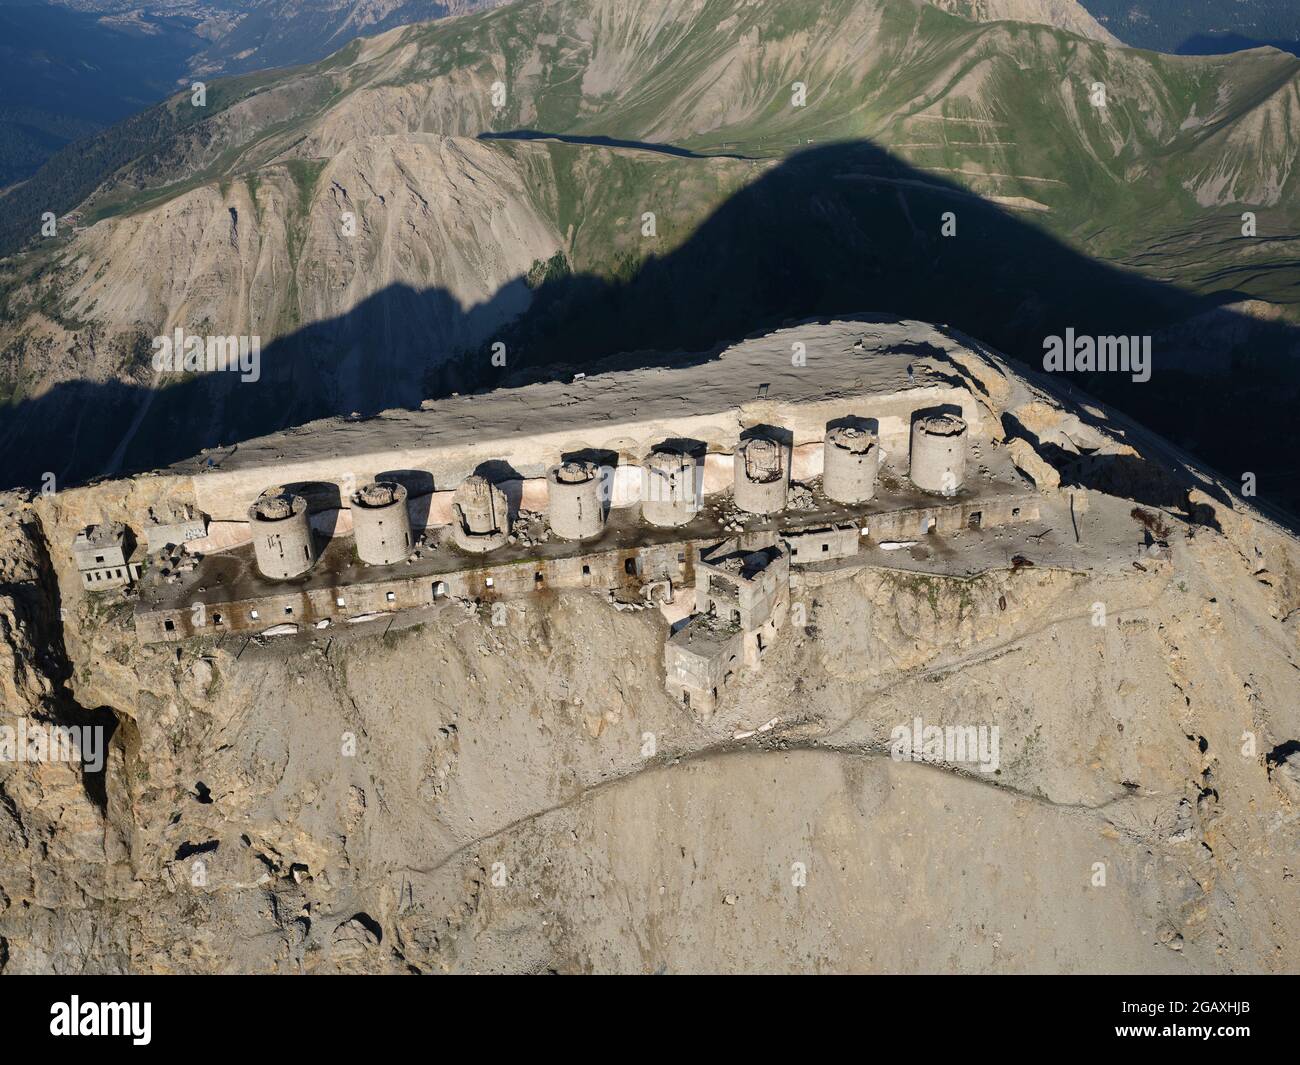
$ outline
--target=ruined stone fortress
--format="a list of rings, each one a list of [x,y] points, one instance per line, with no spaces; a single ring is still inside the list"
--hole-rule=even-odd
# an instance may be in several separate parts
[[[594,590],[624,608],[659,607],[672,621],[665,652],[666,688],[677,701],[707,714],[740,670],[757,668],[786,621],[792,575],[877,553],[882,565],[916,542],[1039,519],[1039,494],[990,441],[989,413],[977,375],[981,356],[928,326],[850,321],[806,324],[742,342],[713,357],[684,357],[666,366],[619,366],[578,378],[428,402],[419,411],[393,411],[368,420],[330,420],[207,454],[160,474],[190,524],[164,537],[151,530],[177,516],[144,518],[149,542],[167,541],[144,567],[134,619],[139,640],[157,642],[233,633],[279,635],[370,621],[451,599],[474,603],[568,589]],[[795,339],[807,347],[806,366],[790,358]],[[207,517],[202,537],[191,526],[195,514]]]

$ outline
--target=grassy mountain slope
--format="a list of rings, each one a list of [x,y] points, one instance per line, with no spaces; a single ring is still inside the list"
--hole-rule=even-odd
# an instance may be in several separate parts
[[[524,363],[689,341],[711,343],[784,314],[880,308],[948,320],[1030,358],[1047,325],[1085,330],[1123,306],[1154,330],[1207,310],[1180,291],[1251,304],[1261,316],[1294,319],[1300,60],[1271,51],[1195,60],[1131,51],[1045,25],[974,23],[912,0],[573,2],[526,0],[504,8],[357,41],[321,64],[214,84],[205,109],[172,99],[144,147],[85,198],[57,239],[36,244],[4,264],[0,383],[13,403],[0,435],[10,441],[76,405],[80,430],[58,459],[73,476],[209,444],[330,412],[416,402],[425,390],[481,385],[483,345],[509,333]],[[229,384],[153,379],[148,339],[179,325],[194,331],[262,336],[267,386],[212,398]],[[1252,342],[1236,318],[1221,351],[1205,351],[1206,331],[1192,330],[1165,359],[1172,373]],[[748,256],[711,271],[723,248],[719,233]],[[956,242],[937,237],[944,209],[960,218]],[[1240,237],[1242,211],[1258,214],[1260,239]],[[704,307],[687,298],[692,290],[714,294]],[[643,236],[645,213],[655,214],[655,236]],[[1157,293],[1142,278],[1178,284]],[[1052,283],[1034,280],[1050,263]]]
[[[143,0],[0,0],[0,189],[35,172],[60,147],[135,112],[195,78],[206,80],[319,61],[359,35],[374,35],[393,28],[495,6],[500,0]],[[1111,36],[1073,0],[926,0],[936,5],[977,20],[1007,19],[1048,24],[1107,41]],[[60,157],[42,178],[42,185],[72,164],[84,176],[96,153],[82,146]],[[81,200],[64,190],[43,209],[67,210]]]

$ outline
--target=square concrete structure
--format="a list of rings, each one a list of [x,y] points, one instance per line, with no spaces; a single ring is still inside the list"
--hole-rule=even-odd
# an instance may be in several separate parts
[[[665,642],[665,685],[669,695],[683,706],[705,716],[711,714],[717,705],[721,691],[732,681],[742,665],[744,635],[736,625],[727,620],[713,616],[698,614]]]
[[[789,549],[791,565],[805,565],[850,557],[858,554],[862,532],[857,524],[846,524],[787,532],[784,538]]]
[[[72,547],[73,555],[84,587],[91,590],[106,590],[128,585],[140,576],[140,563],[131,561],[132,543],[130,533],[124,524],[116,522],[89,526],[75,537]]]
[[[776,541],[763,546],[751,545],[742,537],[730,539],[702,552],[696,566],[696,609],[699,614],[711,616],[738,626],[743,634],[744,662],[747,667],[757,667],[762,654],[772,643],[783,621],[789,600],[789,553]]]
[[[126,528],[123,523],[89,525],[77,535],[73,543],[73,554],[79,570],[87,570],[101,567],[126,565],[128,548]]]
[[[189,503],[168,507],[151,508],[145,530],[149,554],[172,547],[182,545],[190,541],[204,538],[207,534],[207,518]]]
[[[725,541],[702,553],[697,566],[696,612],[730,620],[748,632],[759,628],[773,616],[784,589],[788,587],[789,556],[778,543],[750,549],[737,538]]]

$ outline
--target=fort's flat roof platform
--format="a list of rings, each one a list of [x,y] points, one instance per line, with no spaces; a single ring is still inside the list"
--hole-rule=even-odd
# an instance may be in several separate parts
[[[763,397],[770,402],[796,404],[924,389],[934,384],[922,369],[953,370],[943,355],[958,350],[975,353],[935,326],[915,321],[864,316],[860,319],[806,322],[742,341],[720,351],[663,356],[665,365],[625,368],[639,360],[637,354],[612,356],[596,365],[584,377],[569,381],[545,381],[428,401],[419,409],[394,409],[363,419],[329,418],[247,441],[229,449],[215,449],[173,465],[174,472],[197,473],[208,467],[228,471],[271,466],[290,456],[294,462],[366,454],[386,447],[391,449],[457,447],[470,438],[504,440],[567,428],[579,433],[588,425],[621,421],[684,419],[733,410]],[[806,345],[807,365],[792,366],[792,343]]]
[[[244,520],[249,503],[268,485],[335,481],[347,473],[358,483],[395,471],[428,471],[436,491],[452,488],[485,461],[507,462],[522,478],[538,477],[563,454],[588,449],[611,450],[638,462],[653,444],[675,437],[702,440],[710,449],[730,453],[742,427],[769,423],[789,430],[796,445],[822,440],[828,419],[849,414],[878,418],[881,441],[887,450],[905,446],[913,411],[934,406],[956,405],[978,437],[985,412],[961,364],[983,363],[994,374],[1001,372],[992,356],[927,323],[864,315],[841,320],[805,322],[733,344],[717,352],[655,356],[662,364],[647,367],[639,354],[614,356],[587,369],[585,378],[530,383],[426,402],[419,410],[390,410],[365,419],[330,418],[201,454],[169,468],[170,475],[192,477],[198,506],[218,520]],[[796,344],[802,344],[807,363],[795,365]]]

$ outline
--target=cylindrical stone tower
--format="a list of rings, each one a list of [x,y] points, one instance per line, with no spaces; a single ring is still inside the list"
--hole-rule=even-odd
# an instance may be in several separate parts
[[[964,479],[967,441],[967,423],[960,418],[946,413],[917,419],[912,427],[909,477],[914,485],[923,491],[943,495],[955,495],[962,486]]]
[[[507,542],[509,534],[509,515],[508,502],[503,490],[476,473],[466,478],[454,491],[452,506],[453,518],[452,529],[454,542],[463,550],[474,553],[484,553],[500,547]]]
[[[287,579],[304,573],[314,565],[317,555],[305,499],[277,486],[266,490],[248,510],[257,567],[264,576],[274,579]]]
[[[403,485],[390,481],[378,481],[363,486],[352,495],[350,502],[355,544],[358,556],[363,562],[373,565],[386,565],[403,561],[409,556],[412,544],[411,528],[407,505],[407,489]]]
[[[642,517],[653,525],[666,527],[683,525],[691,521],[702,505],[700,497],[702,485],[697,475],[698,466],[694,456],[681,448],[667,444],[656,447],[647,457],[643,466]]]
[[[756,514],[774,514],[785,508],[790,471],[783,444],[767,437],[756,436],[742,442],[736,449],[734,464],[734,502],[737,509]]]
[[[874,496],[879,460],[878,438],[871,431],[851,426],[838,426],[827,430],[824,444],[823,491],[830,500],[852,504],[868,501]]]
[[[600,535],[605,526],[605,516],[600,494],[601,483],[600,468],[594,463],[572,460],[551,468],[547,471],[547,484],[549,496],[548,519],[552,531],[562,538],[570,540],[585,540]]]

